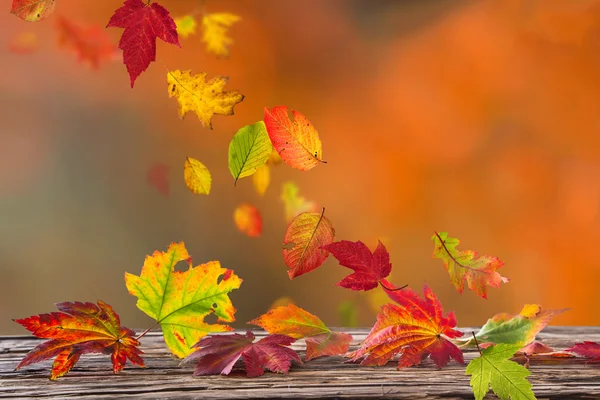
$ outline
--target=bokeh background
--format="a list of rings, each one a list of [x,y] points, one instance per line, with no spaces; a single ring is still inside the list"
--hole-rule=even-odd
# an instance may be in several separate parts
[[[325,207],[340,239],[361,240],[373,248],[378,238],[384,239],[393,260],[393,282],[419,289],[427,281],[448,310],[455,310],[460,326],[481,324],[496,312],[517,313],[525,303],[539,303],[545,308],[573,308],[552,323],[600,325],[598,292],[600,288],[600,134],[600,0],[207,0],[160,0],[177,17],[203,7],[209,12],[228,11],[243,17],[229,32],[235,43],[227,60],[207,53],[198,35],[182,40],[182,50],[158,41],[158,58],[130,89],[127,72],[118,58],[94,70],[57,46],[55,25],[58,14],[80,23],[104,26],[121,1],[59,0],[55,15],[39,23],[27,23],[9,14],[10,0],[0,1],[0,77],[0,333],[25,332],[10,319],[51,311],[57,301],[107,301],[120,313],[124,325],[143,328],[151,324],[124,287],[123,272],[139,273],[146,255],[183,239],[196,263],[217,259],[245,280],[231,296],[238,309],[236,327],[266,311],[274,300],[285,295],[332,325],[339,325],[338,304],[348,300],[357,305],[360,326],[373,324],[377,297],[348,291],[333,285],[348,272],[331,258],[318,270],[290,281],[280,251],[286,224],[280,192],[283,181],[296,181],[303,196]],[[235,186],[227,168],[227,145],[238,128],[261,119],[264,107],[285,104],[305,114],[319,130],[327,163],[303,174],[283,164],[273,169],[271,186],[264,197],[257,196],[248,177]],[[213,117],[214,131],[203,128],[194,114],[178,119],[176,101],[167,97],[166,68],[230,76],[227,88],[240,90],[246,97],[230,117]],[[497,256],[506,263],[500,271],[512,281],[481,299],[468,290],[460,296],[452,286],[440,260],[432,259],[432,231],[446,231],[462,240],[462,248]],[[213,189],[209,197],[192,195],[182,182],[185,156],[200,159],[213,173]],[[263,212],[264,232],[259,239],[238,233],[232,218],[234,208],[243,201],[256,205]],[[40,39],[39,50],[31,55],[10,53],[10,40],[22,32],[35,32]],[[162,196],[147,180],[147,172],[156,162],[168,165],[169,197]],[[110,28],[109,35],[116,44],[123,30]]]

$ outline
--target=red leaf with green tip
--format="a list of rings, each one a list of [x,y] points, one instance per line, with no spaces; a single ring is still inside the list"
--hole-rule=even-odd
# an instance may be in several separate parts
[[[352,361],[363,358],[361,365],[384,365],[396,355],[400,354],[398,369],[418,364],[428,355],[440,369],[445,366],[451,358],[459,362],[464,363],[463,355],[460,349],[448,339],[462,336],[462,333],[454,329],[456,325],[456,320],[453,311],[444,316],[442,305],[428,286],[424,285],[424,299],[410,288],[399,290],[383,278],[382,285],[388,296],[398,304],[383,305],[377,317],[377,321],[359,349],[348,354]]]
[[[389,254],[380,240],[373,254],[364,243],[360,241],[354,242],[343,240],[322,247],[331,253],[338,260],[339,264],[356,271],[335,285],[354,290],[362,290],[367,291],[377,287],[381,279],[385,278],[390,274],[392,266],[390,262]]]
[[[132,88],[137,77],[146,70],[150,63],[156,60],[156,37],[166,42],[180,47],[175,23],[167,9],[155,2],[151,3],[141,0],[125,0],[124,5],[116,11],[109,21],[107,27],[114,27],[125,28],[118,46],[123,52],[123,60],[129,74]]]
[[[37,337],[51,339],[38,345],[25,356],[16,369],[51,358],[56,357],[53,365],[50,379],[55,379],[68,373],[79,359],[82,354],[93,353],[99,353],[110,354],[115,374],[123,369],[128,358],[133,364],[145,366],[141,357],[142,351],[138,349],[139,343],[134,337],[135,332],[120,325],[120,319],[110,305],[98,300],[97,305],[93,303],[71,302],[64,302],[56,305],[59,311],[15,320]]]
[[[593,342],[589,341],[585,341],[581,343],[577,343],[573,346],[565,350],[567,351],[575,353],[579,355],[591,359],[587,362],[592,363],[600,363],[600,344]]]
[[[217,374],[228,375],[237,361],[242,357],[247,376],[252,377],[263,375],[265,369],[278,373],[288,373],[292,360],[302,363],[297,353],[286,346],[293,343],[296,339],[283,335],[270,335],[254,343],[255,336],[251,331],[247,331],[246,335],[237,334],[223,335],[210,335],[203,338],[193,347],[197,349],[184,360],[197,362],[194,372],[194,376]]]

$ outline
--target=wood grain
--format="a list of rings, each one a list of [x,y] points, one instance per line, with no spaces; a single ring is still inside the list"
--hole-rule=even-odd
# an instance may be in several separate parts
[[[109,358],[103,355],[85,355],[68,375],[56,381],[48,380],[51,361],[29,366],[17,371],[13,371],[21,358],[40,341],[29,336],[0,336],[0,398],[44,398],[111,399],[124,397],[139,399],[191,399],[198,398],[221,399],[248,398],[356,398],[380,397],[402,399],[473,399],[468,378],[465,374],[465,366],[452,362],[445,368],[439,371],[429,359],[419,366],[397,371],[395,362],[382,367],[362,367],[357,364],[344,363],[343,357],[328,357],[313,360],[303,365],[294,364],[289,375],[267,373],[262,377],[249,379],[238,369],[228,376],[192,377],[193,365],[179,365],[180,361],[171,355],[166,348],[160,332],[151,332],[141,340],[147,368],[128,366],[118,375],[112,374]],[[587,364],[581,357],[559,361],[550,359],[532,360],[530,381],[538,399],[600,399],[600,364]],[[600,342],[600,327],[547,327],[537,338],[557,350],[569,347],[578,341],[588,340]],[[344,330],[355,337],[351,349],[355,349],[368,333],[368,329]],[[467,362],[478,355],[477,350],[467,350],[465,356]],[[301,339],[293,347],[303,354],[305,346]],[[464,328],[464,332],[469,333],[476,328]],[[258,331],[256,336],[261,337],[265,332]]]

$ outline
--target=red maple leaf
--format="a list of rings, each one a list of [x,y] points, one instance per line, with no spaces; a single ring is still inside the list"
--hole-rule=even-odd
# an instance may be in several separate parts
[[[198,361],[194,371],[194,376],[217,374],[228,375],[237,361],[242,357],[247,376],[252,377],[263,375],[265,369],[279,373],[288,373],[292,360],[302,363],[297,353],[286,346],[294,343],[295,339],[288,336],[277,334],[270,335],[254,343],[255,336],[251,331],[247,331],[246,335],[237,334],[219,335],[210,335],[203,338],[193,347],[198,349],[184,360],[189,361]]]
[[[392,267],[389,255],[384,245],[379,241],[377,247],[372,254],[368,248],[362,241],[353,242],[344,240],[321,247],[328,251],[341,263],[339,264],[356,271],[339,282],[335,285],[354,290],[362,290],[367,291],[376,288],[381,280],[389,275]]]
[[[398,304],[387,304],[383,306],[377,317],[377,321],[359,349],[348,354],[352,361],[363,358],[361,365],[385,365],[395,354],[401,354],[398,365],[398,369],[418,364],[429,355],[439,368],[443,368],[452,358],[461,363],[465,362],[460,349],[448,339],[462,336],[462,333],[454,329],[456,325],[456,319],[453,312],[443,315],[443,308],[435,295],[428,286],[424,285],[424,300],[410,288],[399,290],[383,278],[382,285],[388,296]]]
[[[112,44],[110,39],[105,30],[97,25],[85,26],[81,26],[72,22],[61,16],[58,16],[56,24],[56,28],[58,32],[58,46],[70,48],[77,56],[79,61],[88,61],[93,68],[98,69],[101,61],[111,59],[116,51],[116,47]]]
[[[175,23],[166,9],[157,3],[148,4],[142,0],[125,0],[124,5],[115,11],[106,27],[114,27],[125,28],[118,46],[123,52],[123,60],[129,74],[132,88],[137,77],[146,70],[150,63],[156,60],[156,37],[164,41],[181,47],[178,40],[178,36]]]
[[[169,195],[170,183],[169,185],[168,175],[169,169],[168,165],[158,162],[151,166],[147,173],[147,180],[149,184],[153,186],[157,189],[159,193],[166,197]]]
[[[91,353],[97,353],[110,354],[115,374],[123,369],[128,358],[133,364],[145,366],[141,357],[142,351],[138,349],[139,343],[134,337],[135,332],[120,325],[120,319],[110,305],[98,300],[97,305],[89,302],[64,302],[56,305],[59,311],[15,320],[37,337],[51,339],[38,345],[27,354],[19,364],[16,369],[51,358],[55,356],[50,379],[55,379],[66,374],[77,362],[82,354]]]
[[[584,357],[589,358],[589,363],[600,363],[600,344],[593,342],[589,341],[585,341],[581,343],[577,343],[570,348],[566,349],[566,351],[572,352]]]

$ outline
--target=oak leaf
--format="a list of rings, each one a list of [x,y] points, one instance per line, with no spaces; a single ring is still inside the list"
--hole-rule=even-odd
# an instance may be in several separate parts
[[[207,167],[198,160],[187,156],[184,166],[184,180],[188,188],[195,194],[203,194],[208,195],[210,192],[212,184],[212,177]]]
[[[186,15],[181,17],[173,19],[176,25],[177,32],[179,37],[183,38],[187,38],[188,36],[196,33],[196,29],[197,23],[195,19],[192,15]]]
[[[289,223],[291,221],[299,214],[305,212],[317,212],[317,206],[314,202],[306,200],[305,198],[299,195],[299,187],[293,182],[289,181],[283,183],[280,198],[284,204],[286,221]]]
[[[590,359],[588,362],[591,363],[600,363],[600,344],[595,342],[587,341],[583,341],[585,342],[577,343],[571,347],[565,350],[571,352]]]
[[[423,289],[424,300],[410,288],[399,290],[386,280],[382,279],[382,286],[390,299],[397,303],[383,305],[377,317],[377,321],[359,349],[346,355],[353,361],[363,358],[360,365],[384,365],[397,354],[401,354],[398,364],[398,369],[420,364],[423,359],[429,356],[439,368],[444,367],[451,358],[459,362],[464,363],[463,355],[460,349],[449,340],[463,335],[456,328],[456,319],[453,311],[443,316],[443,307],[431,289],[425,284]]]
[[[97,25],[81,26],[59,15],[56,24],[56,28],[58,32],[58,45],[71,50],[77,55],[78,61],[87,61],[95,69],[99,68],[101,61],[106,60],[111,60],[115,54],[116,48],[112,43],[109,36],[107,35],[106,30]]]
[[[253,124],[242,127],[238,131],[233,137],[229,145],[228,158],[228,167],[234,179],[234,185],[241,178],[249,176],[255,173],[259,167],[263,166],[269,158],[272,150],[272,146],[263,121],[260,121]]]
[[[569,309],[549,310],[542,310],[541,306],[533,304],[529,304],[524,306],[520,314],[514,315],[506,313],[500,313],[489,319],[482,327],[476,335],[477,339],[481,342],[501,343],[510,344],[518,344],[524,346],[534,341],[535,337],[550,321],[554,317],[568,310]]]
[[[212,324],[205,322],[204,318],[211,314],[217,315],[218,322],[233,322],[236,310],[228,296],[229,292],[240,287],[242,280],[230,270],[221,267],[219,261],[213,261],[193,267],[192,262],[183,242],[171,244],[166,252],[155,251],[152,256],[146,257],[140,276],[125,273],[125,281],[129,293],[137,297],[137,307],[160,324],[164,335],[164,339],[171,352],[179,357],[184,357],[192,351],[192,347],[202,337],[211,332],[221,332],[233,330],[230,326],[218,323]],[[190,266],[187,271],[175,271],[175,264],[184,261]]]
[[[175,97],[179,104],[179,115],[182,120],[188,111],[193,111],[198,117],[203,126],[212,129],[212,116],[216,114],[219,115],[234,115],[234,106],[243,100],[245,96],[236,91],[222,91],[228,81],[228,77],[217,76],[206,82],[207,73],[203,72],[196,75],[191,75],[190,70],[186,71],[175,70],[168,72],[167,76],[169,97]]]
[[[284,243],[283,254],[284,260],[289,269],[288,274],[291,279],[312,271],[321,265],[327,259],[329,252],[321,248],[334,241],[335,235],[335,231],[330,220],[325,217],[324,210],[320,213],[304,213],[297,215],[287,228],[284,238],[283,245]]]
[[[535,396],[532,390],[531,384],[525,379],[531,374],[526,368],[513,361],[509,360],[519,349],[520,345],[498,344],[480,351],[481,355],[470,362],[466,369],[466,374],[471,376],[470,385],[472,386],[474,395],[476,400],[482,400],[488,392],[491,387],[495,394],[502,400],[535,400]]]
[[[34,22],[45,19],[54,11],[56,4],[56,0],[12,0],[11,13],[24,20],[30,22]]]
[[[283,373],[287,374],[293,360],[302,363],[297,353],[286,346],[292,344],[296,340],[288,336],[280,335],[269,335],[254,343],[255,336],[251,331],[247,331],[245,335],[235,333],[226,335],[210,335],[202,339],[194,346],[196,350],[183,361],[198,361],[193,375],[198,376],[216,374],[228,375],[241,357],[248,377],[256,377],[264,374],[265,369],[278,373]]]
[[[260,196],[264,195],[270,184],[270,169],[269,165],[265,164],[257,168],[256,172],[252,175],[253,185],[256,191]]]
[[[289,165],[299,170],[304,171],[309,170],[322,162],[322,145],[317,131],[307,118],[299,112],[292,110],[293,120],[288,116],[288,106],[276,106],[271,109],[265,106],[264,115],[264,120],[268,134],[273,145],[282,159]]]
[[[81,355],[91,353],[97,353],[110,354],[115,375],[123,369],[128,358],[134,365],[145,366],[141,356],[142,352],[138,347],[140,343],[134,338],[135,334],[133,330],[121,326],[119,317],[110,305],[98,299],[97,304],[86,302],[63,302],[56,305],[59,311],[15,320],[38,338],[51,339],[39,344],[25,356],[16,369],[51,358],[56,357],[53,364],[50,379],[54,380],[68,373],[78,361]]]
[[[261,235],[263,226],[261,213],[256,207],[249,204],[242,204],[236,208],[234,212],[234,221],[239,231],[251,237],[257,237]]]
[[[369,249],[362,241],[353,242],[344,240],[339,242],[335,242],[323,247],[323,249],[327,250],[341,263],[339,264],[356,271],[335,285],[354,290],[362,290],[367,291],[376,288],[382,279],[386,278],[390,274],[392,266],[390,262],[389,254],[380,240],[377,247],[373,253]]]
[[[259,317],[248,322],[250,324],[257,325],[261,327],[271,334],[279,334],[289,336],[295,339],[305,339],[306,345],[306,352],[305,361],[322,356],[331,356],[343,354],[347,352],[349,345],[352,340],[352,336],[345,333],[331,331],[318,317],[299,307],[293,304],[290,304],[272,309]]]
[[[109,21],[106,27],[113,27],[124,28],[118,47],[123,51],[123,61],[129,74],[132,89],[138,76],[147,69],[151,62],[156,61],[156,39],[159,38],[166,42],[180,47],[176,26],[167,9],[155,2],[149,2],[141,0],[125,0],[124,5],[116,11]]]
[[[451,282],[455,287],[459,293],[463,292],[465,279],[470,289],[483,298],[487,298],[487,285],[497,288],[503,283],[510,281],[495,271],[504,265],[498,258],[485,255],[480,257],[474,252],[470,250],[462,251],[457,250],[456,247],[459,243],[458,239],[448,237],[447,232],[435,233],[431,238],[435,245],[433,255],[434,257],[442,259],[445,267],[449,274]]]
[[[240,17],[234,14],[223,12],[225,13],[210,13],[205,15],[202,20],[203,34],[202,41],[206,43],[207,51],[211,52],[219,56],[229,56],[229,46],[233,44],[233,40],[227,36],[227,32],[230,27],[241,19]]]

